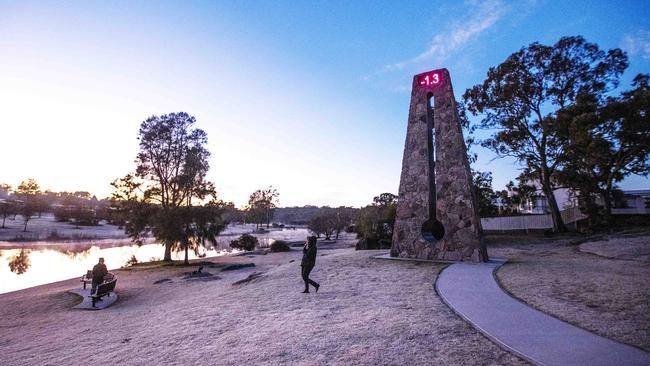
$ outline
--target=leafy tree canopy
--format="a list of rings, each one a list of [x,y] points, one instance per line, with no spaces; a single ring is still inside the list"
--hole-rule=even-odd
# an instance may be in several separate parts
[[[216,193],[213,183],[206,180],[210,154],[207,148],[207,134],[194,126],[196,118],[184,112],[180,112],[157,116],[151,116],[141,124],[138,135],[139,149],[137,156],[135,173],[116,180],[112,184],[115,189],[112,199],[116,207],[123,215],[126,232],[136,241],[140,242],[144,238],[151,234],[165,246],[164,261],[171,261],[171,249],[185,249],[185,262],[188,262],[188,249],[204,245],[208,242],[215,242],[216,235],[227,225],[221,218],[223,202],[216,200]],[[209,197],[213,197],[211,203],[202,207],[195,207]]]
[[[618,85],[619,78],[628,65],[627,57],[620,49],[602,50],[595,44],[587,42],[582,36],[562,37],[555,45],[547,46],[535,42],[510,55],[503,63],[490,69],[484,82],[469,89],[464,93],[463,98],[469,111],[475,115],[482,114],[481,128],[497,130],[492,137],[482,142],[483,146],[490,148],[499,156],[512,156],[529,172],[535,174],[549,203],[555,230],[564,230],[557,204],[553,195],[555,173],[562,168],[566,160],[564,146],[556,134],[557,111],[574,103],[580,94],[590,94],[601,100],[606,99],[607,92]]]

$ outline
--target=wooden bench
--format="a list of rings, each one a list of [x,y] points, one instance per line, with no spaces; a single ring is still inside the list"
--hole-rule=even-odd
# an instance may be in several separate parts
[[[114,291],[117,280],[117,279],[118,278],[114,277],[111,281],[105,282],[99,285],[98,286],[95,292],[96,293],[91,294],[92,302],[92,306],[95,307],[97,301],[101,300],[102,297],[107,295],[111,293],[110,292]]]
[[[88,270],[86,274],[81,277],[81,281],[83,284],[83,288],[85,291],[86,287],[86,284],[92,282],[92,270]]]

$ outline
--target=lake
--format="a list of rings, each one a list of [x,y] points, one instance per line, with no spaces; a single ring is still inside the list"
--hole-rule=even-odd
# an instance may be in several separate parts
[[[104,257],[109,270],[126,266],[133,256],[140,263],[163,259],[164,247],[158,244],[133,245],[129,241],[106,239],[93,241],[75,242],[36,242],[16,243],[0,242],[0,247],[13,247],[9,249],[0,249],[0,294],[72,278],[79,278],[95,265],[100,257]],[[189,254],[190,259],[213,257],[230,254],[229,243],[243,233],[252,231],[254,227],[250,225],[235,225],[229,227],[219,236],[216,248],[202,249],[198,256],[190,249]],[[294,229],[272,229],[265,233],[251,233],[260,240],[260,247],[267,247],[276,240],[295,241],[304,241],[309,234],[308,230],[304,228]],[[175,260],[182,260],[185,252],[173,252],[171,257]]]

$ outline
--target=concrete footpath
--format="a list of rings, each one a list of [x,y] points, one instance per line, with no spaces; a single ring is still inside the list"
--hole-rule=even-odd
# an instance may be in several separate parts
[[[70,290],[67,292],[75,294],[82,297],[82,302],[77,305],[73,307],[73,309],[94,310],[100,310],[104,309],[108,307],[117,301],[118,297],[116,293],[112,292],[104,297],[96,303],[95,307],[92,306],[92,299],[90,296],[90,288],[84,289],[79,288],[77,289]]]
[[[444,302],[486,336],[498,344],[527,360],[538,365],[641,365],[650,366],[650,353],[600,336],[562,321],[539,311],[511,297],[498,284],[493,275],[494,271],[504,263],[502,260],[479,264],[463,263],[452,264],[441,272],[436,282],[436,289]]]

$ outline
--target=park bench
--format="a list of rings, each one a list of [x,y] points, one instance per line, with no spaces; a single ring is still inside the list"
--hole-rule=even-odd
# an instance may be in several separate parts
[[[91,294],[92,302],[92,306],[95,307],[97,301],[100,301],[102,297],[107,295],[114,291],[117,280],[117,278],[113,276],[112,280],[103,283],[99,285],[98,286],[95,292],[96,293]]]
[[[81,282],[83,283],[83,288],[85,291],[86,287],[86,284],[92,282],[92,270],[88,270],[85,275],[84,274],[81,278]]]

